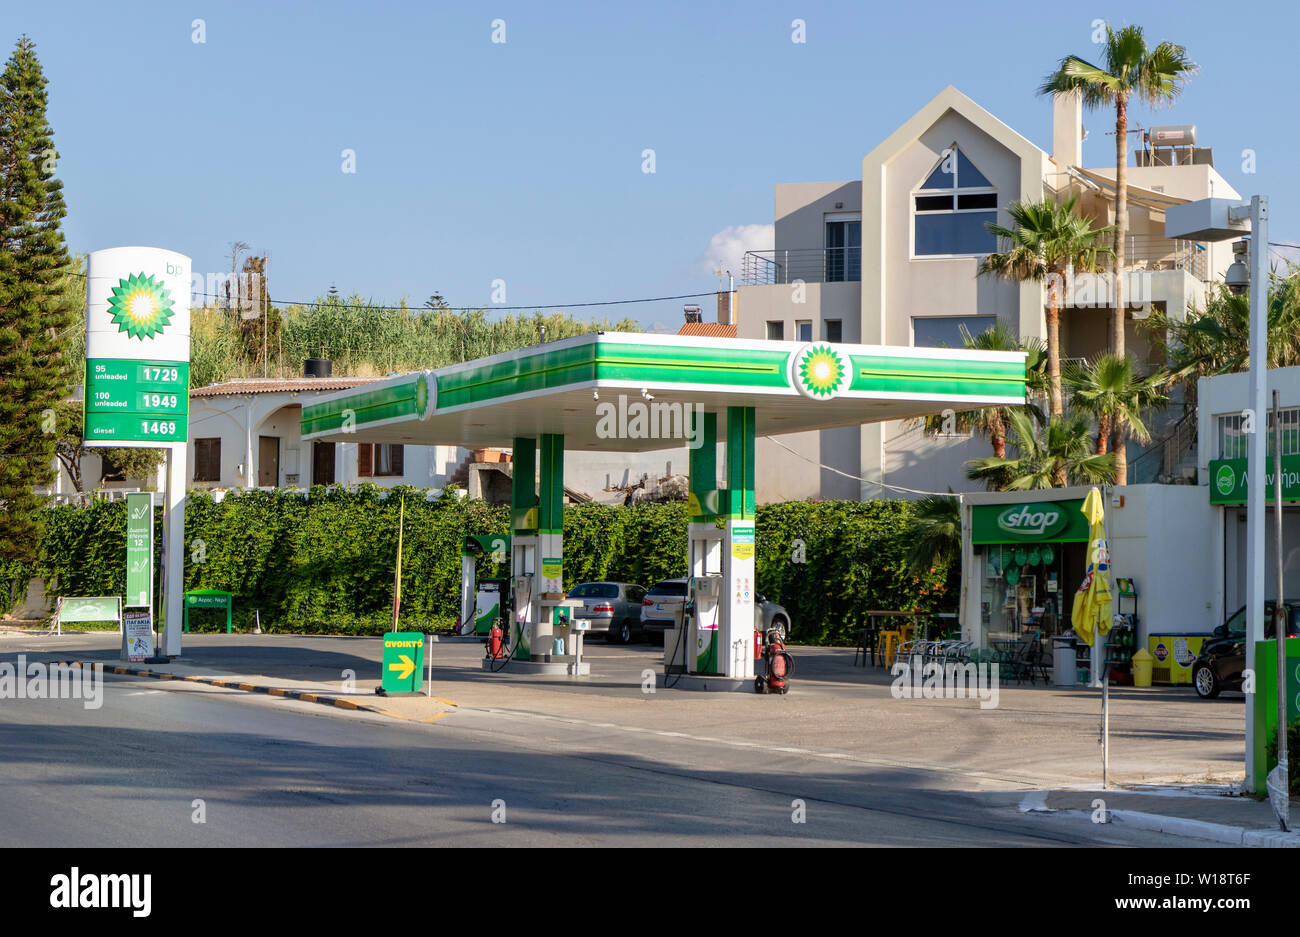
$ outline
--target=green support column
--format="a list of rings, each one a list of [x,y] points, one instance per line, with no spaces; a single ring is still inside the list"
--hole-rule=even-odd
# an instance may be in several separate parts
[[[539,556],[544,592],[563,592],[563,480],[564,436],[559,434],[542,434],[541,439],[541,460],[539,494]]]
[[[716,516],[718,507],[716,450],[717,436],[717,414],[713,412],[698,414],[692,411],[688,417],[692,422],[692,431],[699,446],[688,450],[689,493],[688,502],[688,514],[690,522],[700,522],[711,520]],[[696,425],[697,416],[701,416],[700,425]]]
[[[564,436],[559,434],[542,434],[541,439],[541,461],[538,529],[541,534],[562,534],[563,524],[563,480]]]
[[[536,457],[537,443],[534,437],[518,437],[513,440],[511,520],[512,528],[516,533],[535,533],[538,528],[538,501],[536,487]]]
[[[733,519],[753,519],[755,510],[755,407],[728,407],[727,418],[727,437],[726,468],[728,493],[726,514]]]

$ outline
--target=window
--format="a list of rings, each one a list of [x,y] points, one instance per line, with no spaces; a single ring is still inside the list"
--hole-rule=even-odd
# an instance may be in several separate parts
[[[944,152],[938,163],[913,196],[914,220],[913,257],[987,255],[997,249],[997,239],[985,226],[997,218],[997,192],[989,181],[954,144]]]
[[[812,324],[811,320],[800,320],[795,322],[796,340],[802,342],[809,342],[813,340]]]
[[[825,273],[825,282],[861,281],[860,263],[861,251],[861,222],[857,212],[846,216],[828,215],[825,225],[826,268]]]
[[[569,593],[569,598],[617,598],[619,589],[618,585],[614,583],[586,583],[574,587]]]
[[[199,438],[194,440],[194,452],[195,464],[193,480],[197,482],[220,482],[221,438]]]
[[[784,321],[768,321],[766,324],[766,336],[768,340],[773,340],[780,341],[784,340]]]
[[[825,341],[833,343],[840,343],[843,341],[842,334],[842,320],[836,319],[829,319],[824,321],[824,337]]]
[[[399,444],[381,444],[359,443],[358,448],[358,477],[402,476],[404,472],[403,446]]]
[[[937,316],[933,317],[916,317],[912,318],[913,332],[913,347],[944,347],[961,349],[966,347],[962,327],[973,337],[981,334],[993,327],[996,321],[996,316]]]
[[[1218,459],[1247,458],[1249,434],[1244,430],[1244,418],[1241,412],[1217,416],[1217,435]],[[1286,407],[1280,409],[1282,436],[1282,456],[1300,454],[1300,407]],[[1273,415],[1271,410],[1267,413],[1266,440],[1267,452],[1270,457],[1274,454]]]

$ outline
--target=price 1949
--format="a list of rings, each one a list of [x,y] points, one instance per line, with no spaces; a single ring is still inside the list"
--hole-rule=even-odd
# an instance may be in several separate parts
[[[159,393],[141,393],[140,398],[140,408],[147,410],[176,410],[179,403],[179,398],[177,394]]]

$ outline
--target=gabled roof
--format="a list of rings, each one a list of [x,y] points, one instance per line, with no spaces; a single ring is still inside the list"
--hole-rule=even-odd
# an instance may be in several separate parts
[[[923,134],[950,110],[964,118],[998,142],[1025,158],[1049,159],[1049,154],[951,85],[933,98],[864,158],[864,165],[869,163],[882,164],[888,162]]]

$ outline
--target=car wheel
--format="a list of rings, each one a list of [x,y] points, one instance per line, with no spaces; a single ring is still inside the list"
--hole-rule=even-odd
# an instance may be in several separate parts
[[[773,619],[771,627],[779,632],[782,643],[786,643],[789,631],[789,622],[782,616],[778,616]]]
[[[629,644],[631,640],[631,629],[629,624],[626,620],[616,625],[611,624],[611,628],[610,633],[616,643],[624,645]]]
[[[1213,669],[1207,664],[1201,664],[1195,670],[1193,676],[1193,683],[1197,693],[1201,698],[1212,699],[1218,697],[1221,689],[1220,681]]]

